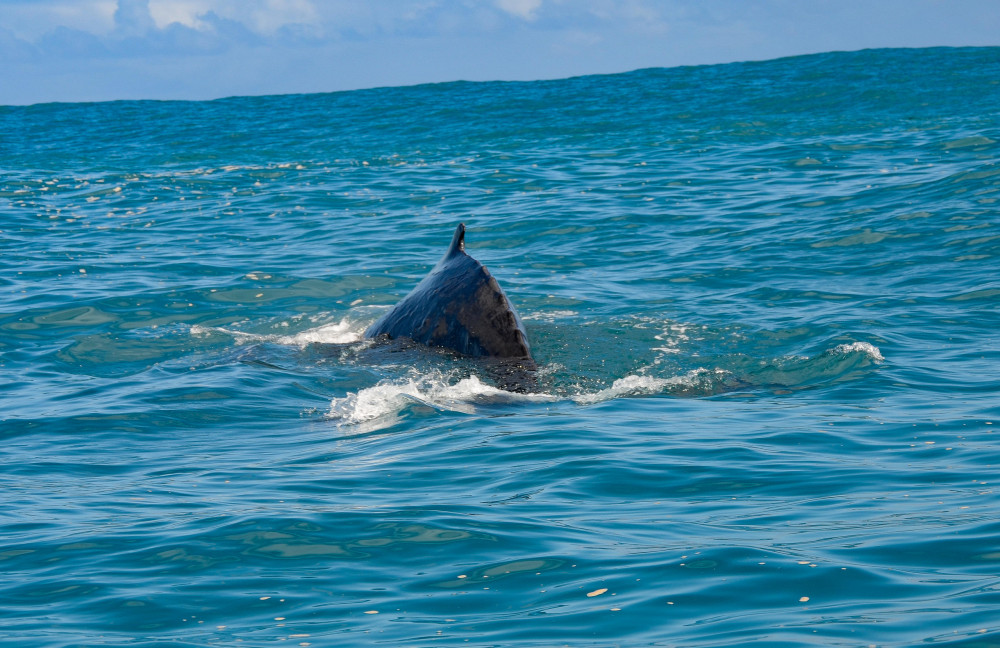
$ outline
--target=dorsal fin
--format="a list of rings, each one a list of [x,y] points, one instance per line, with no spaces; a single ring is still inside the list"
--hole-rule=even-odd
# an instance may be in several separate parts
[[[464,223],[460,223],[457,227],[450,245],[445,257],[447,259],[464,252],[464,242],[465,228]]]
[[[389,339],[407,338],[416,343],[448,349],[464,355],[511,363],[511,367],[527,371],[526,380],[532,380],[535,369],[523,324],[495,278],[475,259],[464,251],[465,224],[458,224],[446,253],[415,288],[364,332],[364,337],[370,339],[384,336]],[[520,389],[521,381],[497,378],[498,384],[505,388]]]

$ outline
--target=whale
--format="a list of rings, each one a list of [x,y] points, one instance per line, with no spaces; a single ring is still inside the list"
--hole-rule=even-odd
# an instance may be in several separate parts
[[[522,321],[509,299],[489,270],[465,251],[465,224],[459,223],[446,253],[423,279],[400,301],[365,330],[363,337],[377,341],[402,340],[447,350],[484,361],[498,387],[511,391],[532,391],[536,366]]]

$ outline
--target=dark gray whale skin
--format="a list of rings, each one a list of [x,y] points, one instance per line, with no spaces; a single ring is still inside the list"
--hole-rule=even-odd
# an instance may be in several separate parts
[[[425,278],[404,298],[365,331],[364,338],[387,339],[408,339],[427,346],[445,348],[467,356],[488,359],[499,387],[516,391],[524,391],[531,386],[522,384],[527,372],[534,372],[536,367],[522,322],[502,289],[487,269],[464,251],[465,225],[459,223],[447,252]]]

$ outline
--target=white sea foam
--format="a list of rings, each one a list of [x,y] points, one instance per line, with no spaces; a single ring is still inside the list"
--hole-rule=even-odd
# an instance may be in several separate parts
[[[705,327],[677,322],[652,321],[647,323],[657,326],[664,326],[661,333],[655,335],[654,339],[660,342],[660,346],[655,346],[650,349],[665,355],[679,355],[689,352],[692,340],[700,340],[704,334]],[[654,363],[659,364],[664,359],[660,356]]]
[[[522,321],[543,321],[551,323],[558,319],[562,319],[579,315],[576,311],[566,310],[557,310],[553,311],[544,311],[534,312],[521,316]]]
[[[666,391],[703,388],[725,372],[700,368],[681,375],[664,378],[645,375],[630,374],[616,380],[610,387],[596,391],[557,396],[549,393],[522,394],[509,392],[485,383],[474,375],[455,381],[455,375],[435,372],[398,379],[385,379],[374,385],[332,400],[328,417],[366,432],[395,425],[404,410],[414,406],[422,406],[436,410],[475,414],[478,406],[524,403],[542,403],[573,402],[586,405],[599,403],[623,397],[656,395]]]
[[[594,392],[576,394],[572,398],[575,402],[583,404],[592,404],[628,396],[638,396],[659,394],[669,389],[678,388],[688,388],[702,386],[711,380],[712,371],[702,368],[698,368],[681,375],[662,378],[645,375],[630,374],[616,380],[610,387]]]
[[[477,405],[506,403],[522,401],[527,402],[552,401],[554,397],[543,394],[519,394],[506,391],[483,382],[475,374],[453,382],[454,376],[435,371],[426,374],[393,380],[384,380],[371,387],[348,393],[344,398],[333,398],[328,415],[346,424],[379,423],[372,430],[393,424],[403,410],[416,404],[442,411],[454,411],[470,414],[475,413]]]
[[[285,344],[304,345],[312,343],[337,344],[347,344],[360,341],[366,326],[362,323],[355,322],[345,318],[339,322],[327,324],[289,336],[280,336],[279,342]]]
[[[865,354],[872,360],[876,362],[883,362],[884,358],[879,349],[875,346],[867,342],[855,342],[851,343],[841,344],[831,350],[831,353],[838,354],[845,354],[855,352],[860,352]]]
[[[209,334],[213,332],[225,334],[233,337],[240,344],[259,342],[273,342],[279,344],[300,347],[315,343],[328,344],[348,344],[361,341],[363,333],[366,327],[365,323],[356,321],[349,318],[344,318],[338,322],[328,323],[293,334],[269,334],[251,333],[223,327],[205,327],[198,325],[192,325],[190,331],[192,335],[200,336]],[[277,327],[289,327],[289,322],[283,322],[273,325]]]

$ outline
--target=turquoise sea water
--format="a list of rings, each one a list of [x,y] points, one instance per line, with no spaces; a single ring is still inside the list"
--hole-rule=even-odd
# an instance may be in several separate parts
[[[457,83],[343,93],[180,102],[127,102],[0,107],[0,641],[4,646],[469,645],[475,646],[1000,645],[1000,207],[1000,48],[870,51],[526,83]],[[497,391],[476,363],[436,352],[380,352],[360,340],[361,331],[411,288],[445,251],[457,222],[467,223],[467,250],[491,269],[522,315],[540,368],[540,392],[523,396]]]

